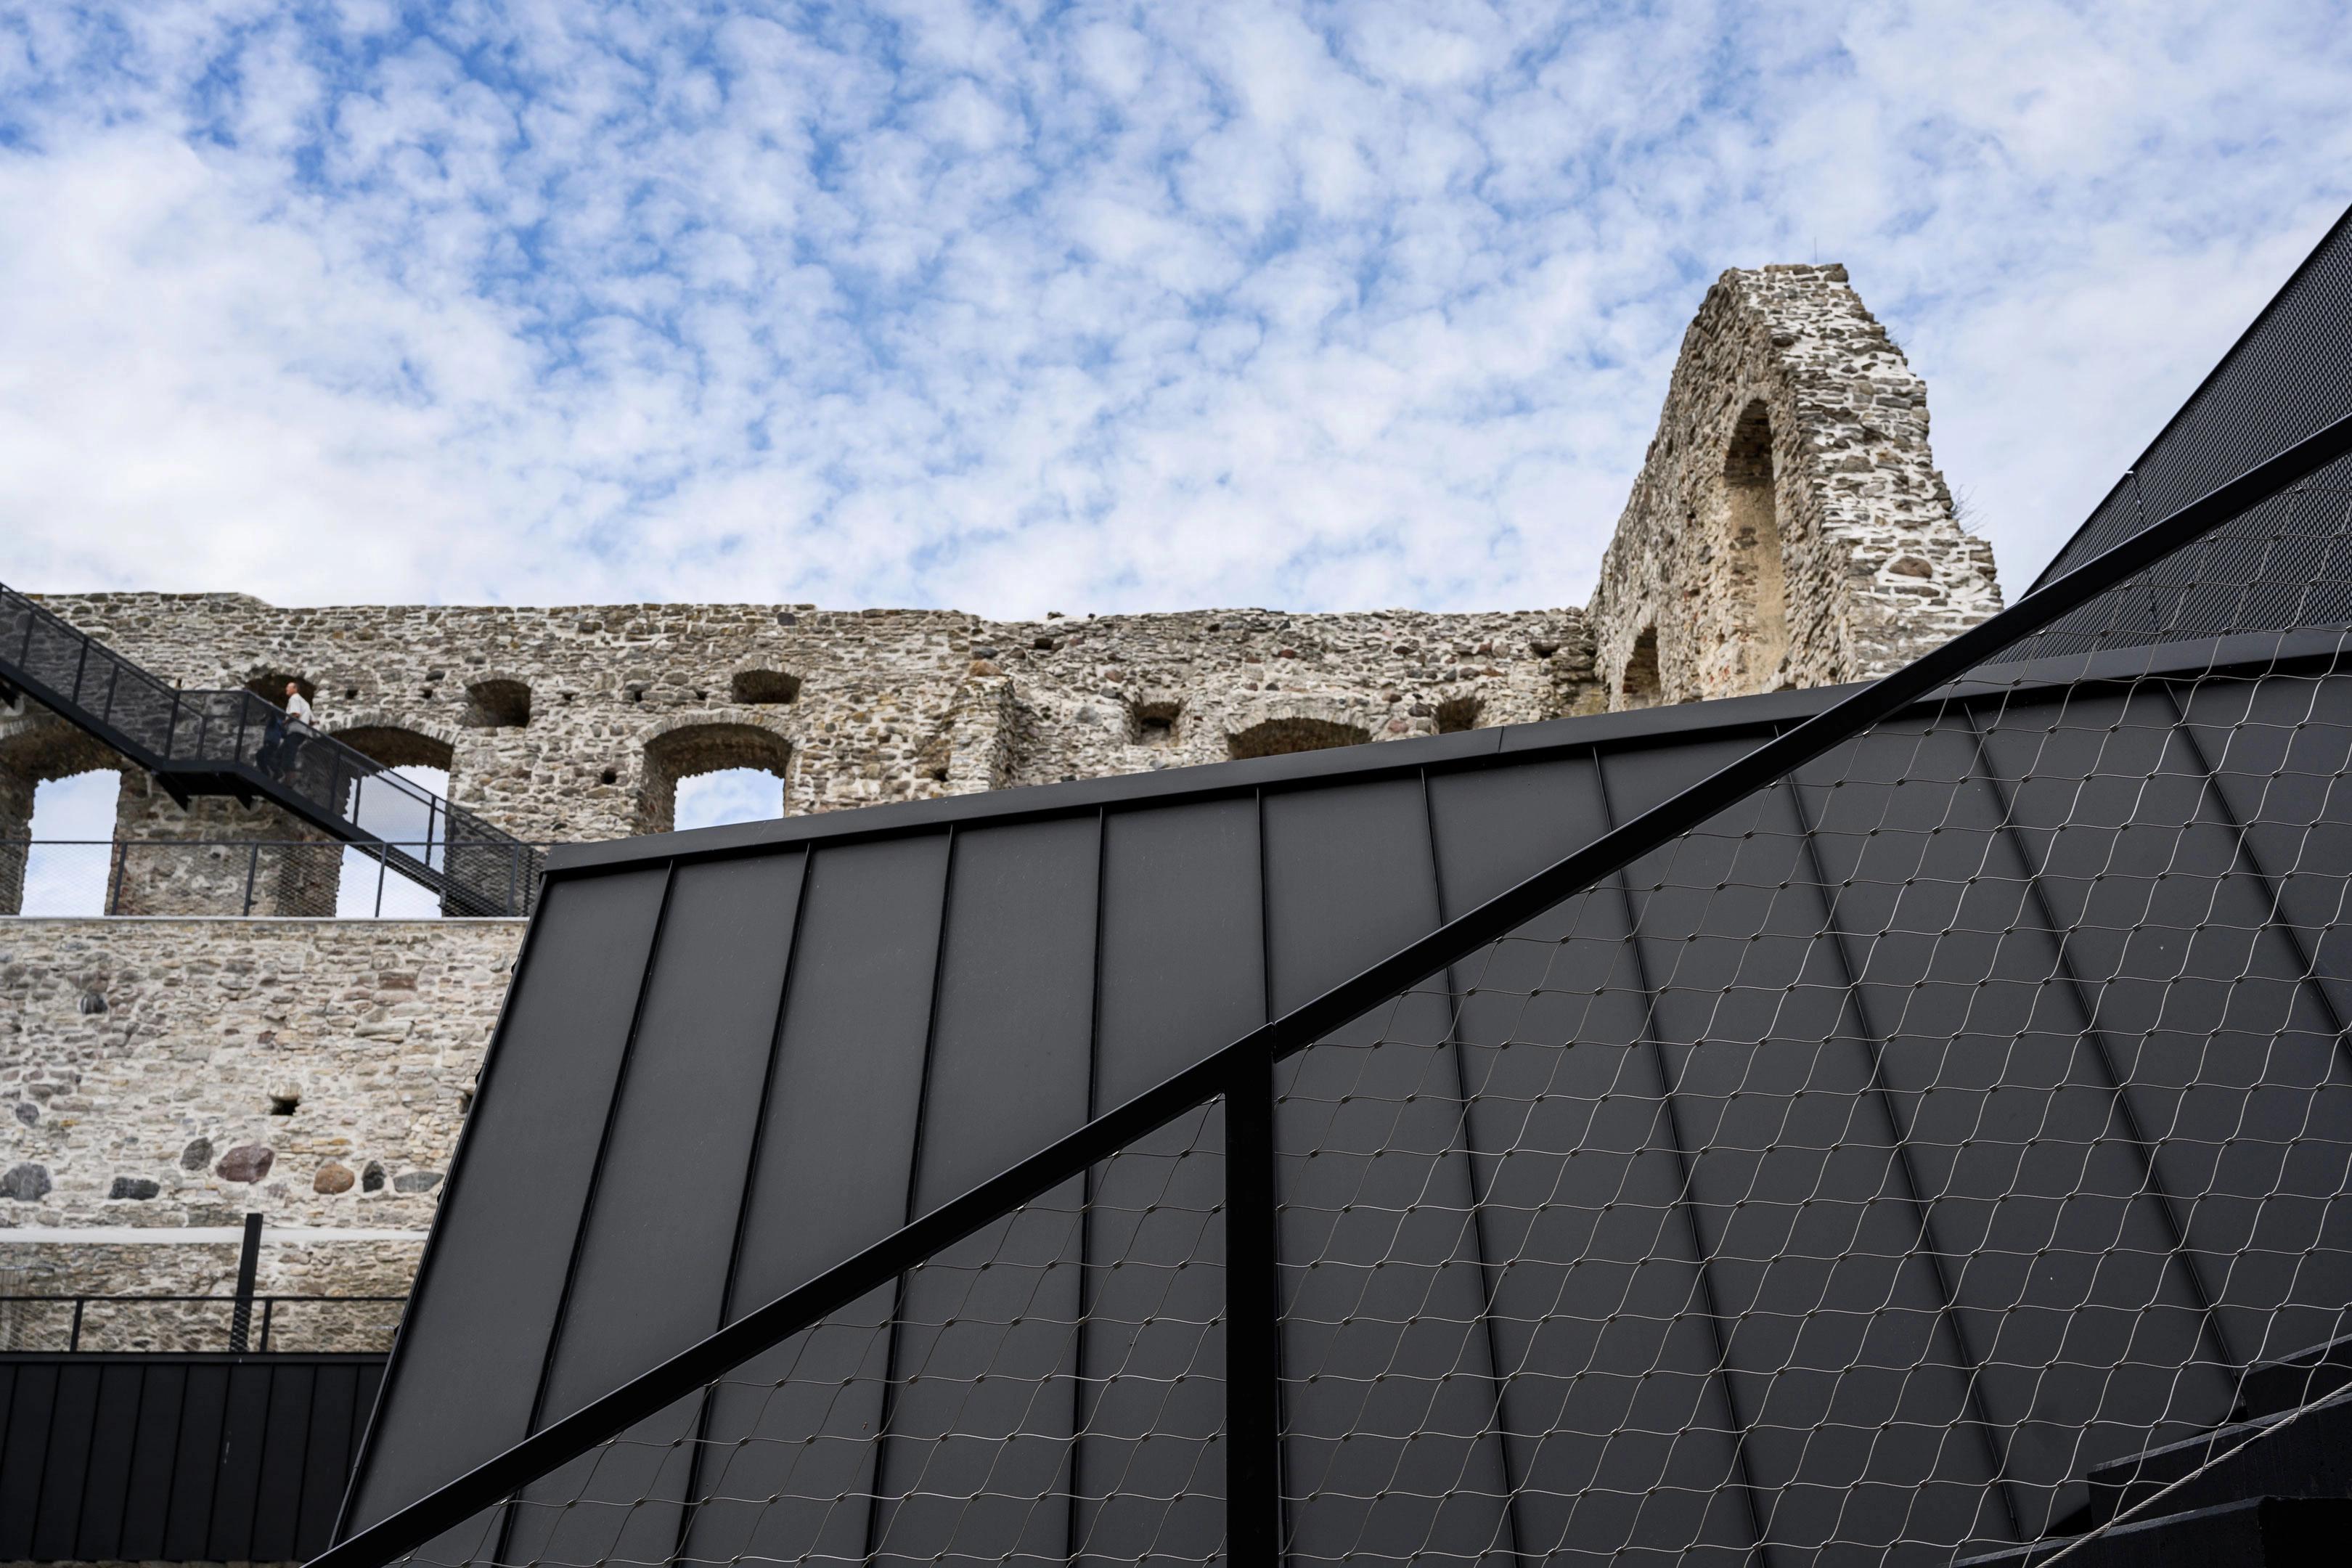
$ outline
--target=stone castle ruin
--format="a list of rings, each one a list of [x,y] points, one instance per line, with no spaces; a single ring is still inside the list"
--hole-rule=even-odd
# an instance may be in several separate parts
[[[578,841],[670,830],[682,779],[744,767],[773,775],[778,813],[794,815],[1853,680],[1890,669],[2000,607],[1990,548],[1961,531],[1930,449],[1926,387],[1834,265],[1725,272],[1688,329],[1658,426],[1587,607],[1490,613],[1202,611],[999,623],[959,612],[738,605],[274,607],[238,594],[45,595],[47,606],[150,670],[190,688],[300,686],[321,728],[383,764],[445,769],[451,799],[524,841]],[[121,772],[110,908],[144,920],[16,920],[0,925],[0,1100],[14,1106],[0,1184],[0,1266],[47,1290],[216,1289],[236,1260],[229,1227],[255,1210],[272,1226],[264,1289],[367,1293],[404,1291],[520,938],[520,921],[255,920],[332,913],[337,854],[323,834],[267,804],[175,799],[149,775],[19,693],[1,697],[0,914],[18,910],[37,786],[98,769]]]

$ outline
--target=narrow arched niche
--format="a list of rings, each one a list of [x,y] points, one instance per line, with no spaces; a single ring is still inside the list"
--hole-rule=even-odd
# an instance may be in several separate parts
[[[1657,631],[1654,626],[1643,627],[1635,639],[1620,679],[1617,706],[1620,710],[1634,710],[1658,705],[1663,699]]]
[[[1768,689],[1789,650],[1786,572],[1779,516],[1772,426],[1765,402],[1751,400],[1736,422],[1726,452],[1722,476],[1722,538],[1727,582],[1727,623],[1717,629],[1737,654],[1723,670],[1725,688],[1708,695],[1736,695]]]
[[[675,828],[678,784],[685,779],[715,773],[751,770],[769,774],[778,780],[775,816],[783,815],[783,788],[791,756],[791,743],[776,732],[755,725],[737,723],[688,724],[658,735],[645,747],[636,831],[643,833],[669,832]]]

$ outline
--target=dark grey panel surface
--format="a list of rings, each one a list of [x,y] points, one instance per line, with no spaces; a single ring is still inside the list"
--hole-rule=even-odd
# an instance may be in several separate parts
[[[1257,814],[1254,796],[1240,797],[1109,814],[1106,818],[1100,997],[1098,1105],[1118,1104],[1200,1059],[1202,1040],[1236,1038],[1266,1020]]]
[[[355,1490],[354,1521],[370,1523],[525,1436],[621,1063],[660,912],[667,869],[656,867],[550,889],[518,974],[394,1358],[402,1371],[392,1379]]]
[[[608,1390],[613,1366],[655,1364],[719,1328],[743,1186],[780,1016],[804,855],[684,866],[676,872],[642,1009],[547,1372],[539,1426]],[[598,1463],[559,1469],[528,1495],[551,1504],[572,1499],[640,1505],[633,1509],[519,1508],[509,1524],[502,1560],[595,1561],[608,1554],[647,1560],[666,1554],[677,1539],[690,1455],[675,1445],[698,1415],[698,1404],[653,1416],[632,1434],[633,1445]]]
[[[776,1070],[772,1073],[729,1310],[730,1318],[779,1294],[905,1222],[909,1207],[951,852],[947,835],[820,848],[811,858]],[[888,1336],[895,1290],[885,1290],[771,1352],[709,1402],[704,1428],[712,1453],[726,1456],[701,1494],[751,1501],[698,1509],[686,1554],[695,1561],[729,1561],[742,1553],[791,1559],[803,1554],[864,1556],[877,1470]],[[782,1397],[759,1385],[761,1379],[789,1384]],[[784,1440],[779,1423],[807,1421]],[[769,1497],[799,1500],[764,1507]]]

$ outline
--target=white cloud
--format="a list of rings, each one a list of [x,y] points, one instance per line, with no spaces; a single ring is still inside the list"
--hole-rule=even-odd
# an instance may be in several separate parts
[[[877,6],[794,20],[572,4],[433,14],[352,2],[334,11],[216,3],[25,8],[0,37],[0,516],[9,579],[37,587],[239,588],[281,601],[714,597],[952,605],[998,614],[1211,604],[1509,605],[1581,602],[1647,438],[1684,324],[1721,267],[1836,257],[1930,379],[1939,456],[2022,584],[2352,195],[2351,38],[2311,5],[1718,6],[1597,18],[1547,5]]]

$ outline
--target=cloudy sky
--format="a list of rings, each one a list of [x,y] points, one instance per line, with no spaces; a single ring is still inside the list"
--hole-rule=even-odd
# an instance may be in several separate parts
[[[1589,5],[852,5],[105,4],[0,4],[0,579],[37,588],[243,589],[279,602],[737,599],[953,605],[1000,615],[1218,605],[1523,606],[1580,603],[1652,427],[1681,331],[1717,271],[1778,259],[1840,259],[1929,380],[1939,460],[2021,585],[2352,197],[2352,32],[2342,3]]]

